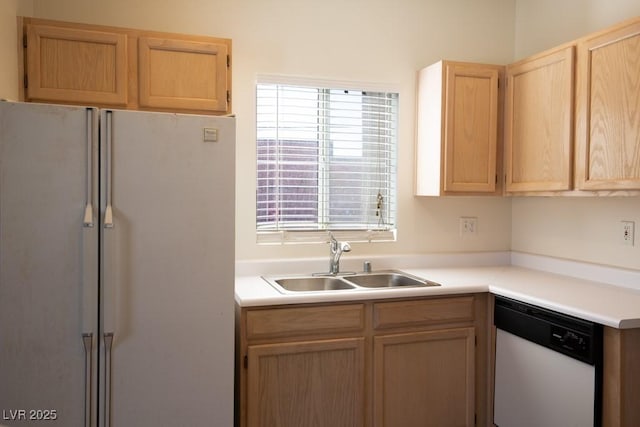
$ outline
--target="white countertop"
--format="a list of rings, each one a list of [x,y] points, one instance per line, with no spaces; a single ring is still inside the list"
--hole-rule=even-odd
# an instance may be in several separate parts
[[[511,257],[511,265],[471,267],[455,266],[446,268],[413,266],[409,268],[394,267],[409,274],[440,283],[439,287],[307,292],[296,294],[282,294],[258,275],[251,274],[236,277],[236,301],[241,307],[364,300],[462,294],[467,293],[488,292],[526,302],[619,329],[640,328],[640,271],[615,269],[604,266],[598,266],[518,254]],[[584,278],[585,272],[598,281]],[[551,271],[541,271],[542,267]],[[559,270],[565,274],[557,274]]]

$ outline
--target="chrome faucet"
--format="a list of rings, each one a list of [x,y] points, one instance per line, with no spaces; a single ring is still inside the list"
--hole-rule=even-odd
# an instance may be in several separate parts
[[[343,252],[350,252],[351,250],[349,243],[345,242],[338,242],[335,238],[331,232],[330,234],[330,242],[329,240],[330,248],[330,264],[329,271],[331,275],[335,275],[339,274],[340,267],[339,266],[340,258]]]

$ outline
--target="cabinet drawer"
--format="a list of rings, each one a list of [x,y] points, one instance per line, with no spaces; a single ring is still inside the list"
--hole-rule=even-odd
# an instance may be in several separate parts
[[[373,325],[375,329],[384,329],[397,327],[416,326],[445,323],[458,322],[471,322],[474,318],[474,300],[473,296],[464,296],[466,297],[442,298],[423,300],[419,300],[376,303],[373,309],[374,316]]]
[[[364,304],[349,304],[347,305],[265,309],[247,311],[246,318],[247,337],[249,340],[263,338],[302,335],[320,335],[326,333],[360,331],[364,329]]]

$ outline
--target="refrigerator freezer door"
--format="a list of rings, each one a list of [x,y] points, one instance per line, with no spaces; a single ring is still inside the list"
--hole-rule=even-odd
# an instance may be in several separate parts
[[[90,343],[87,337],[97,335],[97,249],[84,254],[85,246],[97,248],[97,230],[82,226],[87,205],[97,206],[97,200],[87,203],[96,194],[86,187],[94,185],[91,168],[87,168],[87,159],[96,159],[94,141],[88,141],[97,122],[91,110],[86,108],[0,102],[0,409],[3,415],[1,423],[11,425],[85,426],[91,419],[92,406],[87,397],[91,390],[88,376],[95,376],[94,340]]]
[[[105,267],[101,273],[103,300],[103,333],[113,334],[110,356],[101,358],[110,364],[110,378],[105,378],[101,401],[111,405],[103,411],[112,427],[131,426],[143,427],[163,425],[202,426],[233,426],[233,404],[234,214],[235,119],[214,117],[122,111],[102,111],[101,124],[111,123],[111,164],[102,164],[102,172],[111,177],[102,190],[109,189],[113,215],[113,227],[102,227]],[[218,142],[204,142],[204,128],[217,129]],[[103,193],[100,209],[105,210],[107,199]],[[102,160],[106,159],[107,144],[103,144]],[[102,141],[106,138],[107,126],[102,126]]]

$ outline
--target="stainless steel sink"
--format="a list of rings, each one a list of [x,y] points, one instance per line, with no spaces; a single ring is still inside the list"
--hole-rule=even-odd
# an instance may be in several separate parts
[[[309,292],[333,290],[340,290],[355,289],[355,286],[348,283],[336,277],[301,277],[297,278],[283,278],[270,281],[270,283],[274,283],[286,291],[301,292]]]
[[[277,290],[282,293],[287,294],[305,292],[342,291],[351,291],[381,289],[389,289],[405,287],[423,287],[440,286],[440,284],[415,277],[400,271],[377,271],[379,272],[353,274],[338,276],[329,275],[325,276],[296,276],[275,278],[267,277],[263,277],[267,282]]]
[[[409,287],[441,286],[437,283],[420,279],[404,273],[396,272],[382,272],[376,273],[359,274],[344,279],[360,287],[369,288],[386,288]]]

